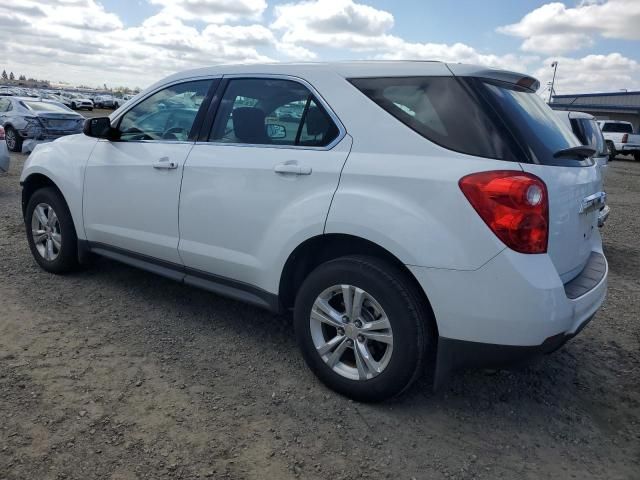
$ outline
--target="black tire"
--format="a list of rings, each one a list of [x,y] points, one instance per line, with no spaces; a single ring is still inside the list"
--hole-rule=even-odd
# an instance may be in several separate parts
[[[5,141],[8,149],[12,152],[21,152],[23,144],[23,139],[14,128],[10,126],[6,128],[5,135]]]
[[[406,274],[392,263],[374,257],[360,256],[346,256],[322,264],[309,274],[297,293],[294,312],[294,321],[297,340],[307,365],[324,384],[341,394],[358,401],[371,402],[382,401],[399,395],[407,389],[423,371],[425,360],[434,358],[435,346],[435,322],[430,309]],[[310,318],[313,305],[320,294],[330,287],[345,284],[360,288],[372,296],[384,310],[391,326],[394,347],[387,365],[381,373],[365,380],[350,379],[336,372],[328,366],[317,351],[311,331]]]
[[[114,109],[115,110],[119,108],[119,104],[116,102],[113,107]]]
[[[636,161],[640,162],[640,152],[634,152],[633,156],[635,161]]]
[[[77,106],[75,102],[72,102],[71,105],[71,109],[73,110],[77,110]]]
[[[615,147],[614,143],[609,141],[610,142],[606,142],[607,144],[609,155],[609,161],[613,161],[616,157],[617,155],[617,151]]]
[[[74,223],[65,200],[59,192],[53,187],[45,187],[34,192],[28,202],[25,217],[25,224],[28,243],[35,260],[44,270],[56,274],[63,274],[77,269],[79,264],[78,259],[78,243]],[[61,246],[55,259],[47,260],[37,249],[32,230],[32,219],[35,208],[41,204],[50,205],[56,213],[58,221],[58,230],[61,236]]]
[[[93,107],[89,107],[88,109],[89,111],[93,111]]]

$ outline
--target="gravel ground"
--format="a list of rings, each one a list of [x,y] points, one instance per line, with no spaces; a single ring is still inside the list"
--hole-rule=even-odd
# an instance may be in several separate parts
[[[10,173],[0,179],[0,479],[109,479],[222,478],[245,479],[348,479],[363,478],[424,479],[519,478],[640,479],[640,246],[640,163],[622,160],[611,163],[608,185],[612,215],[603,233],[611,271],[608,301],[589,326],[563,349],[522,371],[471,371],[458,375],[443,390],[433,395],[424,380],[400,400],[380,405],[355,404],[327,390],[308,372],[296,347],[290,320],[103,259],[81,273],[57,278],[38,269],[28,250],[21,221],[19,176],[25,156],[15,155]]]

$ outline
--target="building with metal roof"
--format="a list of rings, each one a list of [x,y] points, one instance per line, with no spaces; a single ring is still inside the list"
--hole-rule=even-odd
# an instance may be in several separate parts
[[[597,119],[602,120],[610,119],[615,120],[627,121],[632,123],[636,132],[640,131],[640,91],[583,94],[563,95],[556,95],[552,96],[550,106],[556,110],[568,110],[586,112],[594,115]]]

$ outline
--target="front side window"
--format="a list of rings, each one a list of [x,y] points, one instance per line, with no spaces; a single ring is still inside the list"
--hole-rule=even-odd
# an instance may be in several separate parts
[[[200,80],[171,86],[157,92],[136,105],[124,114],[119,125],[120,139],[126,141],[142,140],[163,141],[187,141],[200,107],[206,96],[213,80]]]
[[[213,142],[239,144],[296,146],[326,146],[338,137],[339,131],[334,122],[305,86],[293,81],[276,79],[236,79],[229,82],[221,101],[209,139]]]

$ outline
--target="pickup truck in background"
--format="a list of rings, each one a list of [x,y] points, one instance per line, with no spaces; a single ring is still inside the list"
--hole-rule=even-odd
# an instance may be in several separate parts
[[[640,134],[633,134],[633,127],[630,122],[609,120],[601,120],[597,122],[601,129],[609,150],[610,155],[609,160],[614,160],[617,154],[628,155],[633,155],[636,161],[640,161]]]

